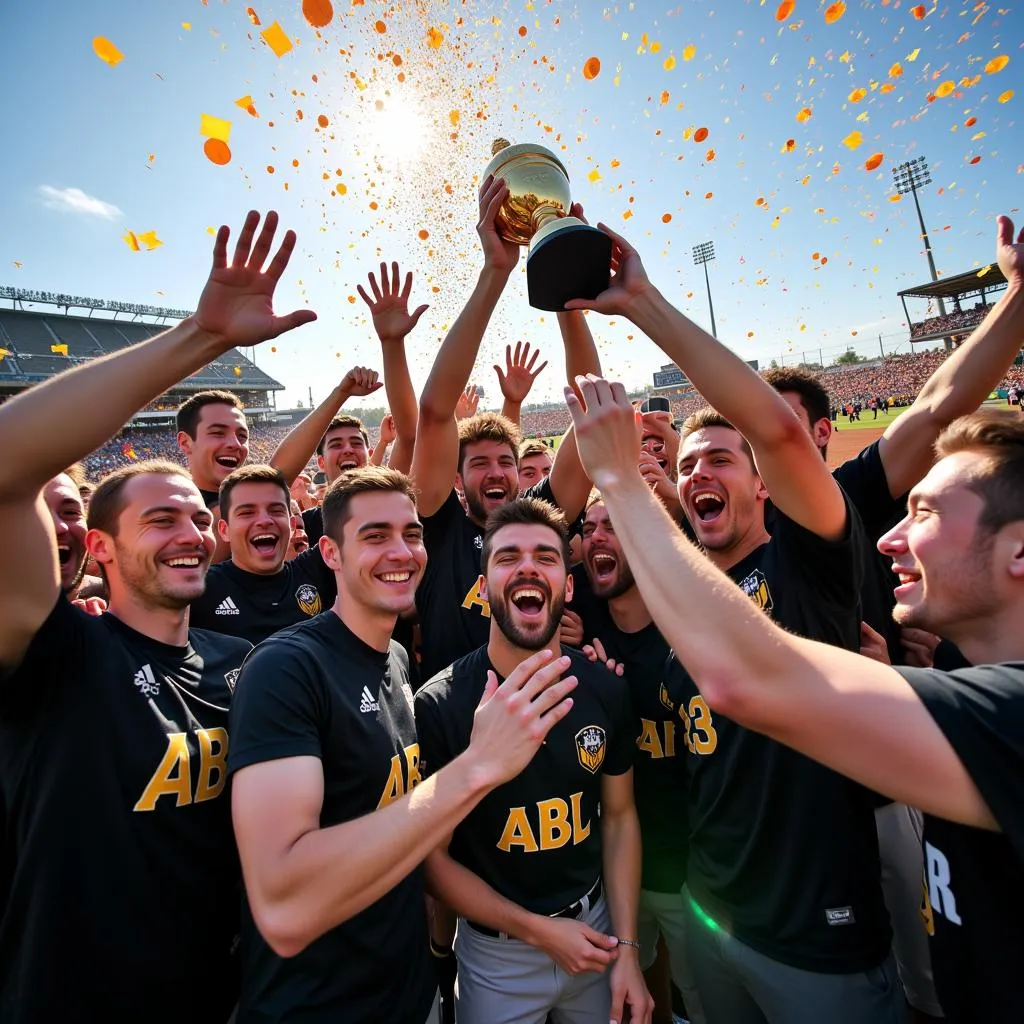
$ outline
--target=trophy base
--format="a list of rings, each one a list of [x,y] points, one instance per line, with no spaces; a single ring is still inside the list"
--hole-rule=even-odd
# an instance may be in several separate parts
[[[575,218],[564,217],[542,229],[534,238],[527,260],[528,297],[532,307],[548,311],[564,311],[566,302],[575,299],[593,299],[609,287],[612,240],[609,236]]]

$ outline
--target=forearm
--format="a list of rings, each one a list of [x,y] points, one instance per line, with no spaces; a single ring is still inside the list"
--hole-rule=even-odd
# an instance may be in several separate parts
[[[381,339],[384,382],[388,405],[395,426],[396,444],[400,441],[407,443],[410,456],[415,439],[418,415],[418,406],[408,364],[404,338]]]
[[[280,955],[295,955],[316,939],[377,901],[410,873],[437,846],[483,797],[488,787],[465,754],[416,787],[406,797],[355,820],[305,833],[289,847],[257,893],[253,892],[255,879],[246,871],[246,881],[260,930]]]
[[[503,403],[501,414],[518,428],[521,421],[521,403],[512,401],[506,398]]]
[[[421,395],[420,412],[439,422],[453,416],[458,400],[468,382],[484,332],[508,280],[508,272],[485,267],[481,272],[470,298],[443,342]]]
[[[384,464],[384,458],[388,445],[382,441],[378,441],[374,448],[368,461],[370,465],[381,466]]]
[[[602,816],[602,841],[603,878],[613,934],[620,937],[637,939],[637,922],[641,872],[641,834],[635,806],[626,811]]]
[[[271,458],[270,464],[280,470],[289,486],[307,466],[330,423],[350,395],[339,384],[322,403],[289,432],[280,443]]]
[[[0,465],[0,495],[33,497],[47,480],[113,437],[139,409],[223,353],[226,346],[198,328],[191,317],[153,339],[74,368],[28,390],[0,406],[0,436],[18,439],[16,444],[7,444]],[[57,423],[75,424],[73,430],[54,430]]]
[[[565,368],[567,384],[575,389],[576,376],[590,374],[601,375],[601,368],[597,347],[584,314],[580,311],[558,312],[557,319],[562,337],[565,357]]]
[[[427,890],[462,917],[472,920],[525,941],[530,933],[530,921],[535,915],[502,896],[475,873],[453,859],[446,849],[436,849],[426,860]]]

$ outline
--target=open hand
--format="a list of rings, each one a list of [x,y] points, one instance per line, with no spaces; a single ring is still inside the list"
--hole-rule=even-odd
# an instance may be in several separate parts
[[[531,350],[529,342],[524,343],[516,342],[514,356],[510,345],[506,345],[506,368],[504,372],[498,363],[493,366],[498,377],[500,389],[505,400],[511,403],[521,405],[528,395],[537,377],[548,364],[547,360],[534,370],[540,354],[538,349]]]
[[[477,411],[479,400],[479,396],[475,385],[469,383],[459,398],[456,405],[455,416],[457,420],[465,419],[475,415]]]
[[[372,300],[362,286],[357,286],[358,293],[370,309],[375,330],[381,342],[402,340],[413,330],[424,312],[429,308],[426,304],[421,305],[411,314],[407,311],[412,284],[412,272],[406,274],[404,285],[400,289],[400,274],[398,262],[392,262],[390,279],[386,263],[382,262],[380,266],[380,285],[372,272],[367,277],[373,296]]]
[[[1009,283],[1024,284],[1024,228],[1022,228],[1014,243],[1014,225],[1012,220],[1003,214],[997,218],[997,245],[996,254],[998,265]]]
[[[640,438],[638,415],[631,404],[621,383],[608,381],[592,374],[575,378],[583,402],[571,388],[564,388],[565,399],[574,423],[577,448],[583,466],[595,487],[602,491],[638,473]]]
[[[278,214],[269,211],[254,245],[253,241],[260,219],[259,212],[251,211],[246,216],[230,264],[227,259],[227,245],[231,230],[224,224],[219,228],[214,245],[212,270],[192,318],[197,326],[223,344],[225,350],[235,346],[248,347],[272,338],[317,319],[313,310],[298,310],[284,316],[274,315],[272,299],[276,286],[288,264],[295,245],[296,235],[291,229],[285,233],[281,246],[265,270],[263,266],[271,249],[278,223]]]

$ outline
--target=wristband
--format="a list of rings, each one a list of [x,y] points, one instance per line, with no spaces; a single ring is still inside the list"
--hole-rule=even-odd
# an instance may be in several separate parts
[[[641,948],[639,941],[628,938],[618,938],[617,941],[618,946],[623,946],[633,948],[639,952]]]
[[[436,958],[441,959],[445,959],[449,957],[453,954],[453,949],[445,947],[435,942],[434,937],[429,937],[429,945],[430,953]]]

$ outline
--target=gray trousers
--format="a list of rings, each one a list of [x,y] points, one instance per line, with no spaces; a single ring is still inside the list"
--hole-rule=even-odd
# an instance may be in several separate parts
[[[876,969],[850,974],[827,974],[798,969],[775,961],[698,918],[688,893],[685,889],[687,946],[707,1024],[904,1024],[906,1017],[905,1001],[892,954]]]
[[[641,944],[640,966],[645,972],[655,963],[659,933],[663,937],[669,956],[671,978],[683,996],[690,1021],[694,1024],[706,1024],[686,945],[685,924],[686,915],[683,893],[664,893],[641,889],[638,913],[638,938]]]
[[[513,938],[497,938],[483,935],[460,918],[456,935],[455,949],[459,964],[455,993],[456,1017],[458,1024],[543,1024],[549,1013],[555,1024],[602,1024],[609,1020],[611,999],[607,973],[589,972],[573,976],[562,970],[541,950]],[[604,935],[610,932],[610,917],[603,895],[580,920]]]

